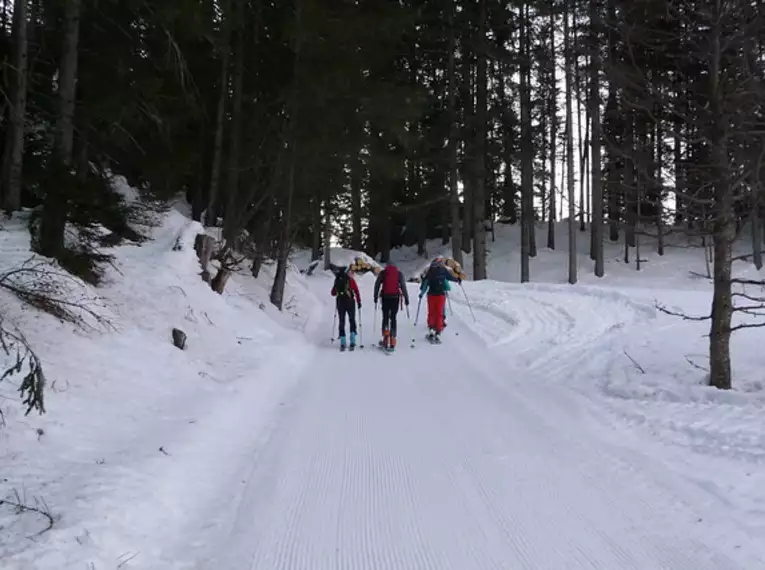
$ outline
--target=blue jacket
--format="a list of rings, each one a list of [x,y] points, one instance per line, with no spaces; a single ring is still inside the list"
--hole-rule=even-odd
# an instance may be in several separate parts
[[[458,282],[461,280],[456,277],[443,265],[431,265],[422,281],[420,288],[420,298],[427,292],[430,295],[443,295],[450,291],[449,281]]]

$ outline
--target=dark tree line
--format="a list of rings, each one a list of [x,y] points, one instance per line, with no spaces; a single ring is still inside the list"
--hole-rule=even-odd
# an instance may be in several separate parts
[[[295,246],[311,246],[315,260],[327,255],[330,234],[385,261],[393,247],[415,244],[424,256],[428,239],[440,239],[459,263],[471,252],[475,279],[490,277],[486,261],[495,222],[521,225],[521,280],[530,281],[541,229],[548,249],[556,249],[555,223],[568,219],[569,282],[577,282],[577,240],[586,235],[596,276],[604,273],[603,241],[623,241],[624,261],[640,267],[641,237],[651,234],[662,256],[667,234],[681,232],[695,235],[710,248],[715,287],[710,348],[712,385],[730,387],[729,341],[739,284],[731,273],[733,240],[744,226],[751,228],[754,264],[761,267],[765,16],[762,4],[748,0],[364,0],[163,0],[2,0],[0,44],[3,60],[1,204],[7,213],[35,206],[34,232],[36,249],[73,269],[99,261],[90,247],[72,245],[65,237],[73,226],[84,236],[98,223],[120,238],[132,239],[124,207],[109,185],[110,173],[121,174],[149,195],[162,199],[184,190],[196,219],[221,228],[225,243],[218,255],[225,270],[244,248],[251,252],[253,275],[267,262],[277,264],[271,300],[281,307],[289,253]],[[750,295],[743,308],[752,312],[763,303]]]

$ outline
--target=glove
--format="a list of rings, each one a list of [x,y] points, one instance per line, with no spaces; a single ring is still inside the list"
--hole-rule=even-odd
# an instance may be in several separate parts
[[[410,303],[408,299],[405,300],[405,305],[408,307]]]
[[[421,292],[419,293],[419,297],[421,300],[424,295],[424,292]]]
[[[462,278],[458,277],[457,280],[458,284],[461,284],[462,282]]]
[[[361,310],[362,305],[361,302],[358,302],[357,306],[359,310],[360,308]]]
[[[378,303],[378,299],[376,296],[374,299],[374,304],[377,305]]]

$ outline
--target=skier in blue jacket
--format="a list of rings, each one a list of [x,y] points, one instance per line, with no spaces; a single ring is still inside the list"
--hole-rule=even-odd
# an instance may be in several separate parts
[[[436,258],[431,264],[425,274],[421,284],[419,297],[422,298],[427,292],[428,296],[428,327],[430,330],[429,336],[438,341],[440,338],[440,334],[445,326],[446,296],[450,288],[448,282],[452,281],[460,283],[461,279],[453,275],[447,268],[443,262],[442,258]]]

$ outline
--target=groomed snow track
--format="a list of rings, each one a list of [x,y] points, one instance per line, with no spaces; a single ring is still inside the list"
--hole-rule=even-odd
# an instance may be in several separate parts
[[[477,286],[472,304],[479,321],[473,324],[464,302],[453,296],[457,316],[452,318],[442,346],[433,347],[420,340],[414,350],[404,342],[412,332],[407,324],[400,325],[401,349],[391,359],[369,350],[344,355],[325,346],[282,409],[270,437],[253,460],[240,489],[230,489],[230,517],[208,536],[206,556],[191,567],[201,570],[488,570],[495,569],[572,570],[751,570],[765,567],[765,562],[747,550],[748,536],[717,526],[707,504],[648,458],[618,447],[618,437],[597,433],[603,423],[590,419],[591,405],[565,383],[597,369],[592,351],[608,349],[620,327],[650,321],[653,312],[617,295],[609,297],[585,290],[572,296],[554,287],[507,288],[501,300],[484,301]],[[365,308],[364,323],[372,323],[371,307]],[[366,326],[367,344],[376,333]]]

